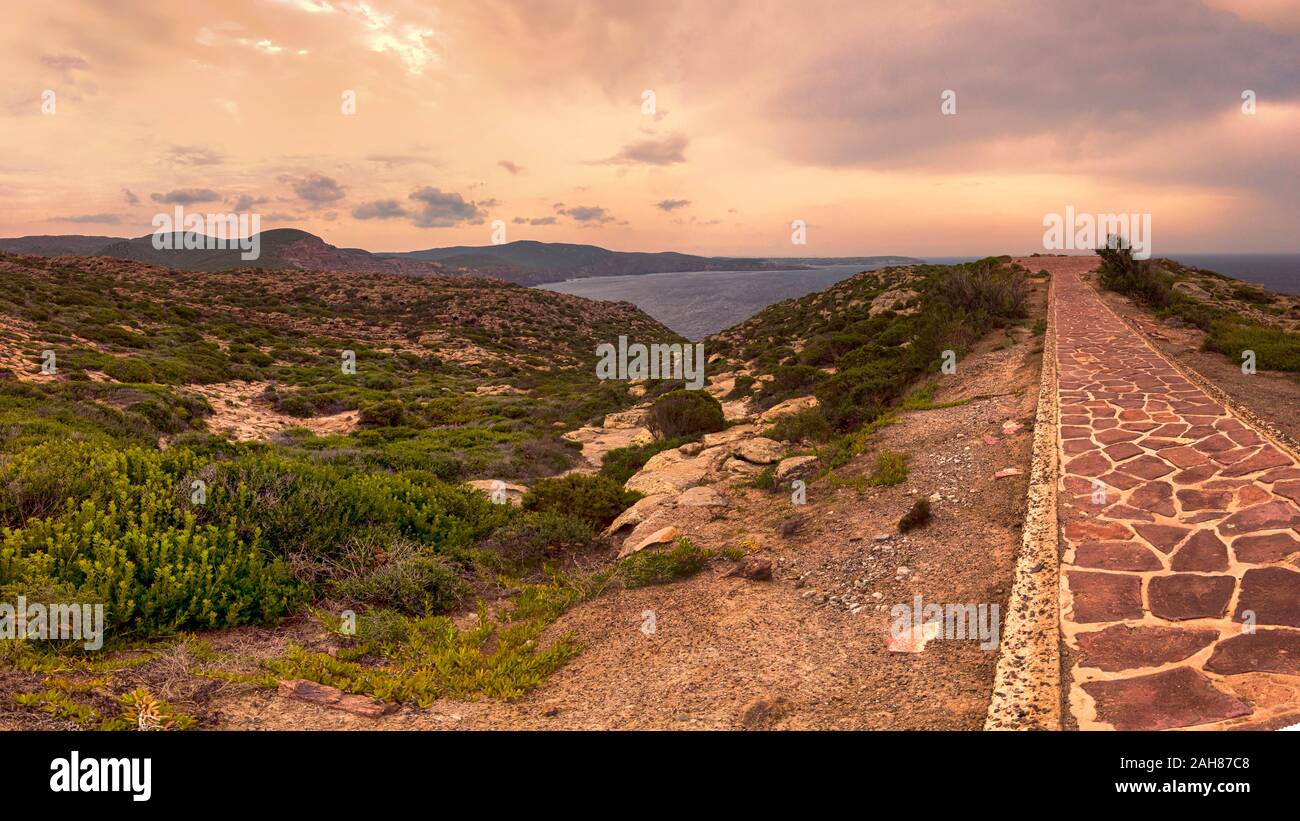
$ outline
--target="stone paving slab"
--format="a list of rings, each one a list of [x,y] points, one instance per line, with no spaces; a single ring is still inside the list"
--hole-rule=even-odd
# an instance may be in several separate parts
[[[1061,631],[1069,665],[1064,684],[1072,724],[1082,729],[1177,729],[1275,725],[1280,718],[1300,716],[1300,462],[1199,388],[1107,307],[1080,275],[1095,267],[1095,258],[1041,258],[1052,277],[1058,410]]]

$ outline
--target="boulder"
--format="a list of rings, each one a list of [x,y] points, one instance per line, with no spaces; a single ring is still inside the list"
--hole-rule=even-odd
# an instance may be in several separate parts
[[[307,680],[295,679],[279,681],[277,691],[281,697],[295,698],[303,701],[365,717],[374,718],[393,713],[398,709],[398,704],[381,701],[361,695],[347,694],[337,688]]]
[[[618,516],[606,529],[603,533],[604,536],[610,536],[627,527],[635,527],[645,521],[651,513],[666,501],[671,498],[669,494],[656,494],[642,498]]]
[[[695,507],[725,507],[730,503],[712,487],[704,486],[691,487],[676,498],[676,506]]]
[[[629,538],[620,551],[618,555],[620,559],[654,545],[670,543],[677,539],[680,534],[679,529],[675,526],[667,526],[640,538]]]
[[[648,414],[648,408],[640,407],[625,411],[607,414],[603,420],[602,427],[606,429],[639,428],[645,427]]]
[[[775,472],[774,477],[778,483],[802,476],[810,475],[817,460],[817,456],[807,455],[790,457],[780,461]]]
[[[484,493],[491,499],[493,495],[499,488],[503,488],[506,494],[506,499],[508,503],[516,506],[521,505],[523,496],[528,490],[526,486],[518,484],[501,482],[497,480],[472,480],[465,483]]]
[[[758,433],[758,428],[754,425],[745,424],[732,426],[722,431],[707,434],[702,437],[701,442],[707,447],[711,447],[731,443]]]
[[[818,406],[818,400],[812,396],[804,396],[786,400],[774,406],[761,414],[759,418],[762,423],[771,423],[783,416],[791,415]]]
[[[754,464],[771,464],[779,461],[784,453],[784,449],[781,444],[773,440],[762,437],[756,437],[751,439],[740,440],[731,446],[731,454],[738,458]]]
[[[757,581],[766,581],[772,579],[772,563],[769,559],[747,558],[740,562],[736,567],[725,575],[729,577],[739,577]]]
[[[704,481],[717,470],[726,454],[722,447],[706,448],[692,457],[685,454],[678,447],[655,455],[633,476],[625,484],[626,488],[646,495],[665,494],[676,494]]]

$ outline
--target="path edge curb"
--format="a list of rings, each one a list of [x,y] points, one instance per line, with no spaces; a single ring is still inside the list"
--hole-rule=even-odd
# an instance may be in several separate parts
[[[1052,275],[1047,310],[1049,326],[1045,333],[1027,500],[1021,547],[1016,561],[1013,585],[1009,596],[990,702],[984,726],[985,730],[1061,730],[1061,660],[1059,608],[1059,569],[1057,500],[1059,456],[1058,435],[1056,275]]]

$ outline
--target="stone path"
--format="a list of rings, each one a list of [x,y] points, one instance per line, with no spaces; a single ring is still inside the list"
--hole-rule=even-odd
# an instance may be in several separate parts
[[[1061,622],[1068,707],[1074,725],[1082,729],[1224,728],[1241,725],[1274,726],[1300,721],[1300,628],[1300,588],[1300,464],[1189,381],[1111,311],[1078,275],[1096,266],[1095,258],[1042,258],[1053,277],[1059,408],[1061,567]]]

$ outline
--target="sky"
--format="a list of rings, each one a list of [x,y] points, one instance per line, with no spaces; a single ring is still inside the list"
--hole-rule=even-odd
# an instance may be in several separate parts
[[[394,251],[518,239],[588,243],[615,249],[758,256],[951,255],[1042,252],[1045,216],[1065,212],[1151,214],[1153,252],[1300,252],[1300,3],[1289,0],[988,0],[984,2],[831,0],[195,0],[173,3],[133,0],[4,1],[6,25],[0,35],[0,236],[46,234],[144,235],[159,212],[258,213],[263,228],[298,227],[339,246]]]

